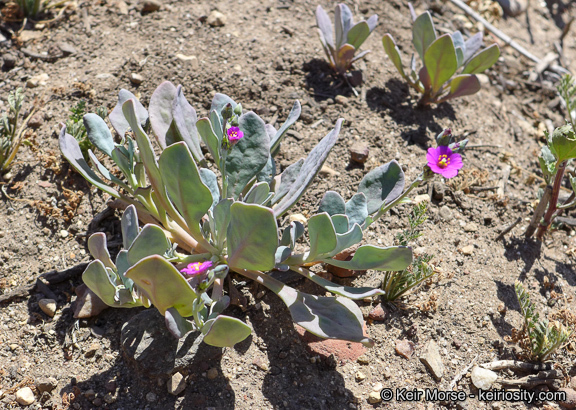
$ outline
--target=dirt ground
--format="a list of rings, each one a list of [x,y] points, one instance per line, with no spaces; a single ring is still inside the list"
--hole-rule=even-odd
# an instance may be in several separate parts
[[[363,71],[364,81],[357,96],[331,74],[315,31],[314,10],[318,3],[307,0],[250,0],[199,2],[161,0],[160,10],[145,12],[145,1],[70,1],[56,21],[39,24],[17,22],[0,20],[2,68],[0,75],[0,111],[4,111],[8,92],[26,86],[25,111],[37,107],[36,128],[27,135],[32,144],[21,148],[0,202],[0,295],[35,281],[40,273],[65,269],[90,260],[86,245],[87,234],[103,230],[117,250],[121,243],[118,213],[90,226],[93,216],[106,209],[107,196],[93,188],[67,165],[58,151],[57,133],[73,105],[84,99],[92,112],[100,105],[113,109],[120,88],[131,90],[147,106],[153,90],[165,79],[184,86],[187,97],[200,116],[206,115],[214,92],[223,92],[269,121],[283,122],[296,98],[303,104],[302,116],[283,143],[278,163],[282,169],[304,155],[343,117],[346,121],[337,144],[325,164],[335,172],[323,175],[292,212],[313,213],[325,190],[336,190],[348,199],[367,171],[394,158],[404,165],[408,181],[418,175],[434,136],[446,126],[471,141],[460,177],[449,181],[437,177],[431,187],[423,186],[415,194],[432,194],[428,220],[423,226],[423,235],[414,245],[416,252],[433,254],[441,276],[405,299],[400,306],[385,306],[385,321],[368,321],[367,330],[376,343],[357,361],[336,360],[312,354],[293,328],[288,311],[276,296],[247,283],[244,290],[253,294],[246,312],[231,308],[231,313],[247,321],[255,329],[248,341],[182,371],[188,386],[179,396],[169,394],[165,385],[170,375],[154,376],[133,370],[123,356],[120,341],[121,326],[141,310],[108,309],[95,318],[77,321],[73,317],[74,288],[81,284],[80,274],[49,289],[57,298],[57,313],[52,319],[41,311],[37,301],[47,296],[38,290],[0,305],[0,408],[16,408],[15,391],[24,386],[32,387],[37,401],[28,408],[79,409],[265,408],[308,409],[379,408],[406,409],[458,408],[465,409],[558,408],[558,403],[484,402],[472,397],[463,402],[368,402],[368,396],[376,387],[447,390],[451,381],[464,370],[457,388],[467,393],[477,392],[465,370],[474,359],[478,363],[521,357],[521,349],[507,338],[523,323],[514,291],[514,280],[522,280],[543,317],[574,310],[576,242],[574,228],[563,226],[548,235],[543,243],[525,240],[522,234],[532,213],[538,187],[542,183],[537,158],[547,127],[561,125],[565,115],[553,88],[558,76],[548,72],[530,78],[535,65],[487,32],[485,43],[499,42],[503,56],[485,75],[480,93],[427,109],[416,109],[417,96],[402,81],[383,51],[381,37],[389,31],[406,55],[412,51],[408,4],[400,0],[348,2],[357,18],[379,14],[380,23],[361,49],[373,50],[356,68]],[[553,50],[573,12],[532,0],[528,12],[516,18],[495,18],[494,24],[540,58]],[[418,13],[431,7],[437,29],[462,31],[467,35],[475,33],[479,27],[449,2],[421,1],[414,4]],[[406,225],[409,206],[404,204],[385,217],[367,235],[368,242],[389,245]],[[418,358],[430,340],[437,342],[445,369],[443,379],[437,382]],[[576,374],[574,341],[551,358],[568,379]],[[572,72],[576,67],[576,44],[572,30],[564,37],[562,61]],[[362,166],[350,163],[349,146],[360,141],[369,145],[370,159]],[[394,352],[398,340],[410,340],[416,351],[409,360]],[[352,280],[355,285],[379,285],[382,275],[371,271]],[[205,19],[216,8],[228,18],[222,27],[210,27]],[[56,378],[56,387],[44,394],[38,390],[39,379]],[[511,170],[503,197],[490,188],[498,186],[507,167]],[[501,230],[521,216],[522,220],[504,239],[495,240]],[[358,303],[366,315],[378,301]],[[322,294],[319,288],[302,282],[295,286]],[[40,17],[48,20],[58,15],[58,8]],[[320,2],[332,16],[334,3]],[[524,374],[500,373],[505,378],[519,378]]]

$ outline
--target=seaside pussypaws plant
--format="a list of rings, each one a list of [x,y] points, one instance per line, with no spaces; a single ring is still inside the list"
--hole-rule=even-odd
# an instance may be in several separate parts
[[[449,34],[437,36],[430,13],[427,11],[417,17],[411,5],[409,5],[413,21],[412,34],[412,43],[422,63],[422,67],[417,71],[415,55],[412,54],[409,71],[405,71],[398,47],[390,34],[385,34],[382,40],[385,51],[401,75],[411,87],[422,94],[419,105],[423,106],[433,103],[439,104],[454,98],[470,95],[479,91],[481,87],[476,75],[491,67],[497,60],[500,54],[499,46],[494,44],[478,52],[482,44],[483,33],[477,33],[465,41],[462,35],[459,31]],[[456,74],[462,68],[462,72]]]
[[[570,330],[566,329],[561,323],[557,322],[550,323],[546,320],[540,320],[537,312],[521,282],[515,281],[515,290],[520,306],[520,310],[524,320],[524,324],[522,330],[527,337],[526,347],[533,358],[539,361],[544,361],[563,344],[567,341],[571,334]]]
[[[364,334],[362,312],[352,300],[384,294],[380,289],[347,287],[330,282],[311,271],[313,265],[326,264],[352,270],[402,271],[412,262],[412,250],[405,246],[382,247],[361,245],[350,260],[337,260],[338,254],[362,241],[364,230],[404,197],[404,172],[395,160],[370,171],[360,182],[357,193],[347,200],[331,190],[322,198],[319,211],[308,219],[307,227],[296,221],[281,227],[279,221],[300,198],[316,176],[337,140],[342,121],[312,149],[306,159],[300,159],[279,173],[274,159],[285,133],[300,115],[301,105],[296,101],[283,125],[277,130],[252,112],[243,112],[242,106],[223,94],[215,94],[208,117],[198,119],[195,111],[186,100],[182,87],[165,81],[153,92],[148,110],[128,91],[121,89],[117,105],[108,117],[120,140],[117,144],[104,119],[95,114],[86,114],[83,119],[90,141],[119,168],[121,174],[110,172],[92,151],[88,150],[94,169],[84,160],[77,141],[63,128],[58,139],[63,155],[83,177],[98,188],[128,205],[122,217],[123,248],[113,262],[107,250],[105,235],[96,233],[89,240],[89,250],[94,258],[83,275],[84,282],[108,305],[117,307],[154,306],[164,315],[168,329],[179,338],[191,330],[202,331],[206,343],[217,346],[232,346],[250,335],[250,328],[240,320],[222,314],[231,300],[224,292],[224,281],[230,270],[253,280],[277,294],[287,306],[295,322],[317,336],[373,344]],[[273,271],[293,271],[324,287],[333,297],[306,294],[286,285],[273,276]],[[150,132],[154,135],[161,154],[157,157],[151,143]],[[205,147],[214,163],[209,166],[201,145]]]
[[[365,56],[370,50],[364,51],[357,55],[355,53],[372,32],[376,26],[378,21],[378,15],[371,16],[367,21],[354,22],[351,10],[346,4],[338,4],[335,9],[334,22],[334,32],[328,15],[324,9],[319,5],[316,10],[316,18],[319,36],[328,60],[331,66],[339,75],[343,75],[351,68],[352,64]]]

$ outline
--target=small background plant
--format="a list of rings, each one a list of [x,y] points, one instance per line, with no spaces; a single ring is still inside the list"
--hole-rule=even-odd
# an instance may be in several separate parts
[[[21,12],[24,17],[34,18],[42,11],[45,0],[14,0],[18,6]]]
[[[65,125],[69,134],[73,136],[77,140],[82,153],[85,159],[88,160],[88,150],[94,148],[94,147],[87,134],[86,128],[83,121],[83,117],[86,113],[86,100],[80,100],[77,104],[70,109],[71,114]],[[107,109],[102,106],[97,108],[96,113],[99,116],[104,120],[108,114]]]
[[[405,72],[399,50],[394,40],[390,34],[385,34],[382,40],[385,51],[401,75],[411,87],[422,94],[419,105],[423,106],[433,103],[438,104],[455,98],[473,94],[479,91],[481,87],[480,83],[476,75],[491,67],[498,59],[500,52],[498,45],[494,44],[477,53],[482,44],[483,33],[477,33],[465,41],[462,35],[459,31],[449,34],[437,36],[432,18],[428,10],[417,17],[411,4],[409,4],[413,25],[412,30],[414,47],[423,64],[417,72],[415,56],[412,55],[409,73]],[[457,71],[463,67],[461,74],[455,75]]]
[[[414,290],[423,282],[433,277],[436,273],[435,269],[430,263],[434,255],[423,254],[415,256],[412,263],[405,269],[401,271],[391,272],[386,272],[383,279],[382,288],[386,293],[381,297],[388,302],[392,302],[406,295]],[[411,245],[417,239],[423,235],[421,231],[420,226],[428,219],[426,214],[428,203],[423,201],[422,203],[415,205],[408,217],[409,228],[396,235],[396,245],[405,246]]]
[[[14,91],[10,92],[7,99],[8,109],[0,118],[0,175],[4,175],[8,172],[21,145],[26,142],[22,137],[28,122],[35,110],[32,110],[28,116],[20,126],[18,126],[19,118],[24,99],[24,93],[22,88],[19,88]]]
[[[331,66],[339,75],[344,76],[346,72],[350,69],[353,63],[359,60],[368,54],[370,50],[364,51],[357,55],[355,53],[368,37],[377,25],[378,19],[378,15],[373,15],[366,21],[354,22],[351,10],[346,4],[338,4],[335,9],[334,21],[335,33],[335,38],[333,35],[333,29],[328,15],[320,5],[316,10],[316,18],[319,36],[328,60]]]
[[[557,88],[568,114],[568,119],[566,125],[557,128],[550,134],[546,132],[547,144],[541,148],[541,153],[538,159],[547,186],[540,193],[540,200],[535,210],[530,223],[524,235],[529,238],[536,232],[536,239],[542,240],[549,227],[562,212],[576,206],[576,175],[566,172],[567,166],[576,156],[576,85],[573,76],[567,75],[562,78]],[[562,188],[565,173],[568,177],[572,191],[570,197],[562,204],[558,204],[559,195]]]
[[[562,324],[557,321],[550,323],[546,319],[540,320],[534,306],[531,301],[528,293],[523,286],[521,282],[515,281],[515,290],[520,306],[521,313],[524,319],[524,323],[521,332],[513,338],[519,341],[519,343],[529,354],[531,358],[540,361],[544,361],[570,338],[571,331],[565,328]]]

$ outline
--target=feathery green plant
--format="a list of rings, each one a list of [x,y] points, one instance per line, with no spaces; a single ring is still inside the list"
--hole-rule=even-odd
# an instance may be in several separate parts
[[[25,120],[23,124],[18,128],[19,115],[24,101],[24,93],[22,88],[18,88],[14,91],[10,92],[7,100],[8,106],[8,110],[0,116],[0,176],[8,172],[21,144],[24,142],[22,135],[26,127],[28,121],[31,116],[33,111],[29,115]]]
[[[82,153],[85,159],[89,160],[88,150],[94,148],[94,146],[88,137],[86,129],[83,121],[83,117],[86,113],[86,100],[80,100],[77,104],[70,109],[71,114],[69,119],[66,122],[67,132],[77,140]],[[102,106],[97,108],[96,113],[99,116],[103,119],[107,117],[107,109]]]
[[[571,332],[558,322],[549,323],[547,319],[539,320],[539,314],[535,311],[535,307],[530,300],[528,292],[524,288],[521,282],[515,281],[515,290],[520,306],[521,313],[524,318],[523,330],[528,337],[530,353],[533,358],[539,361],[544,361],[570,337]]]
[[[381,297],[389,302],[394,301],[410,292],[423,282],[429,279],[436,274],[435,270],[429,263],[433,257],[433,255],[424,254],[416,256],[410,266],[401,271],[392,272],[390,271],[385,273],[383,281],[382,288],[386,293]],[[414,206],[413,210],[408,217],[409,223],[409,228],[396,235],[396,241],[398,245],[405,246],[420,237],[422,233],[419,228],[427,219],[426,213],[428,205],[426,201]]]

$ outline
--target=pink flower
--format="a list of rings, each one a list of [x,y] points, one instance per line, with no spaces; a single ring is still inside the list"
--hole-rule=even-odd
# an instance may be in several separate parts
[[[458,170],[462,168],[463,166],[461,155],[457,153],[453,153],[451,149],[446,146],[440,146],[436,148],[429,148],[427,154],[428,165],[433,172],[441,175],[446,178],[453,178],[458,174]]]
[[[233,127],[235,126],[228,128],[227,133],[228,139],[231,145],[235,145],[239,140],[243,138],[244,135],[242,131],[240,131],[239,127]]]
[[[188,264],[188,266],[180,271],[182,273],[186,275],[193,276],[197,276],[206,273],[211,267],[212,269],[213,263],[210,261],[207,261],[203,262],[196,262]]]

